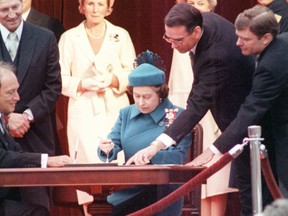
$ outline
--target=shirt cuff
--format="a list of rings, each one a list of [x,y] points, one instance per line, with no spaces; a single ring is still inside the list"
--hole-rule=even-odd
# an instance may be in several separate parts
[[[27,108],[29,109],[27,109],[23,112],[26,113],[28,116],[28,120],[31,121],[29,122],[34,121],[34,117],[32,112],[31,109]]]
[[[163,133],[159,136],[158,136],[156,140],[157,140],[163,143],[167,148],[171,146],[172,145],[176,144],[176,143],[171,137],[166,134]]]
[[[47,168],[48,158],[48,154],[41,154],[41,168]]]
[[[210,150],[216,155],[222,155],[222,153],[212,144],[213,145],[209,146]]]

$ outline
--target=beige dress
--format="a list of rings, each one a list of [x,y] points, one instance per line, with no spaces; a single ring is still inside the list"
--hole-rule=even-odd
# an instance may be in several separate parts
[[[193,75],[190,58],[188,53],[183,54],[179,53],[176,49],[174,49],[171,68],[170,74],[169,85],[169,98],[172,102],[174,104],[185,108],[187,99],[191,90],[193,79]],[[228,187],[229,178],[230,170],[230,163],[221,170],[209,178],[207,180],[207,184],[202,184],[202,199],[216,195],[237,191],[237,189]],[[203,151],[210,146],[214,141],[221,133],[216,124],[214,120],[210,111],[203,117],[200,123],[203,127],[204,132],[203,143]],[[215,156],[214,158],[208,165],[213,163],[218,160],[220,156]]]
[[[105,20],[107,28],[103,43],[98,53],[94,54],[88,38],[86,34],[83,21],[80,25],[65,32],[61,37],[59,43],[61,72],[62,78],[62,94],[69,97],[67,132],[70,156],[74,155],[76,143],[79,143],[78,148],[77,163],[81,163],[100,162],[97,154],[97,150],[100,137],[105,138],[110,131],[118,116],[120,109],[130,104],[125,92],[128,84],[128,75],[133,68],[133,62],[135,58],[135,51],[130,37],[127,31]],[[77,88],[81,79],[95,76],[106,73],[112,73],[117,76],[119,83],[119,89],[111,88],[106,90],[105,94],[98,94],[94,92],[77,93]]]

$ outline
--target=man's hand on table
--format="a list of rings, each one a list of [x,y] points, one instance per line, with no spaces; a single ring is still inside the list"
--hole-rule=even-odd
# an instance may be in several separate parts
[[[207,148],[206,150],[192,161],[184,165],[189,166],[202,166],[206,164],[212,160],[215,154],[209,149],[211,148]]]
[[[64,155],[60,155],[62,156],[56,156],[48,157],[47,166],[48,167],[61,167],[65,165],[65,164],[69,164],[73,163],[73,159],[71,157]]]

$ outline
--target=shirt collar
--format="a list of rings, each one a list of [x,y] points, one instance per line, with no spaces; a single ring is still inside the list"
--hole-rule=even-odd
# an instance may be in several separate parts
[[[7,28],[5,28],[0,22],[0,29],[3,41],[5,42],[6,41],[8,36],[10,32]],[[23,18],[20,24],[16,30],[14,31],[17,35],[19,40],[20,41],[23,30],[23,24],[24,26],[23,22],[24,24]]]
[[[167,115],[165,113],[165,108],[170,109],[174,106],[173,105],[168,98],[165,98],[156,108],[155,110],[150,113],[146,114],[143,114],[144,115],[150,115],[153,120],[155,123],[159,123],[163,118],[163,116]],[[130,114],[130,119],[132,119],[142,114],[138,108],[135,104],[132,106],[131,116]]]
[[[204,31],[203,27],[202,29],[202,32],[200,38],[198,42],[190,51],[191,52],[195,55],[197,46],[199,42],[200,41]]]

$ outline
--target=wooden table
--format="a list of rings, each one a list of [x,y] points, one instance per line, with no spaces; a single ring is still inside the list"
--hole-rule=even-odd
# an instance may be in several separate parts
[[[190,179],[204,169],[203,167],[172,166],[156,165],[147,165],[145,166],[96,166],[74,167],[52,168],[18,168],[0,169],[0,187],[16,187],[39,186],[59,186],[104,185],[145,185],[160,184],[183,183]]]
[[[85,186],[99,185],[99,191],[94,197],[98,204],[102,199],[101,208],[102,213],[98,215],[109,215],[111,211],[111,206],[107,205],[106,198],[112,186],[139,185],[156,185],[178,183],[183,183],[189,180],[204,169],[204,167],[191,167],[175,165],[155,165],[137,166],[133,165],[129,166],[110,166],[106,164],[102,166],[89,166],[54,168],[18,168],[0,169],[0,187],[18,187],[41,186],[74,186],[81,189]],[[105,209],[102,205],[106,205]]]

